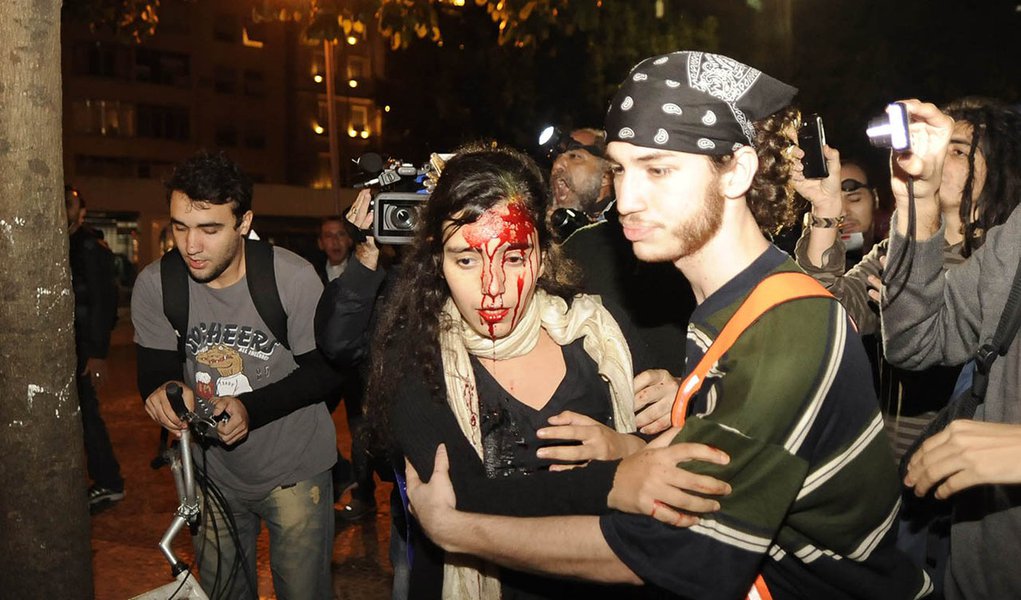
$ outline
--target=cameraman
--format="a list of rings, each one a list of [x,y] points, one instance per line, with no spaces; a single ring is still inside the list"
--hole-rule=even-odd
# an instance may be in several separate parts
[[[380,265],[380,250],[372,236],[363,233],[372,228],[374,215],[371,209],[372,194],[369,189],[362,189],[344,218],[360,233],[354,248],[354,257],[342,274],[327,285],[316,309],[315,328],[317,346],[337,367],[364,370],[367,366],[375,309],[389,287],[388,282],[392,280],[391,271]],[[408,597],[408,573],[406,525],[399,495],[395,487],[391,494],[390,560],[394,573],[392,599],[401,600]],[[359,454],[366,457],[365,436],[360,427],[352,423],[352,456]],[[352,491],[353,502],[368,503],[375,509],[374,493],[360,484]],[[360,474],[356,464],[356,480],[372,479],[372,470]],[[354,510],[348,511],[346,506],[344,515],[353,514]]]

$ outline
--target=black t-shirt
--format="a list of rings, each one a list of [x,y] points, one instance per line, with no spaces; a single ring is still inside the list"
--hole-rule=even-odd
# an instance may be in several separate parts
[[[502,387],[476,357],[471,357],[479,398],[479,405],[484,452],[483,464],[488,477],[505,477],[517,474],[528,474],[547,469],[552,461],[537,458],[536,452],[541,446],[558,445],[557,441],[539,440],[536,435],[537,430],[546,426],[550,417],[567,410],[587,415],[613,429],[613,416],[608,386],[601,380],[595,364],[582,347],[584,340],[580,339],[562,348],[567,373],[545,406],[537,410],[523,403]]]
[[[427,461],[430,467],[418,466],[419,474],[431,473],[431,462],[438,440],[446,443],[451,463],[451,476],[461,510],[523,515],[597,513],[606,510],[605,504],[616,463],[594,463],[587,468],[552,474],[548,469],[550,461],[540,460],[534,455],[540,444],[535,432],[546,425],[548,418],[567,409],[588,415],[612,427],[612,413],[608,385],[599,375],[595,364],[579,340],[562,348],[567,372],[545,407],[537,411],[517,400],[502,387],[476,359],[472,359],[482,418],[484,457],[482,464],[459,429],[449,408],[420,396],[413,402],[398,402],[394,416],[397,436],[412,463]],[[500,573],[504,600],[530,600],[542,598],[630,598],[632,593],[643,593],[633,587],[601,586],[532,575],[501,568]],[[412,536],[413,556],[410,598],[439,598],[441,594],[443,553],[417,529]]]

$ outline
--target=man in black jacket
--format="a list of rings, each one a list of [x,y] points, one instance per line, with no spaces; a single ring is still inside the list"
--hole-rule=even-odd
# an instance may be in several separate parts
[[[96,388],[102,386],[107,378],[106,358],[109,350],[111,330],[116,319],[117,291],[114,275],[112,254],[95,232],[84,225],[85,203],[79,191],[71,186],[65,186],[65,206],[67,214],[69,241],[69,258],[75,302],[74,323],[77,358],[76,381],[82,420],[88,473],[92,483],[88,491],[90,511],[94,513],[124,498],[124,481],[100,410]]]

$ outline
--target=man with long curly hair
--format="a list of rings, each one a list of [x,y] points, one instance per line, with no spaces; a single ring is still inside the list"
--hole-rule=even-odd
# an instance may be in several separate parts
[[[606,121],[621,226],[639,260],[673,263],[690,282],[698,303],[688,327],[687,376],[672,410],[674,428],[642,450],[650,456],[671,443],[698,442],[718,448],[730,456],[728,465],[686,462],[683,469],[728,480],[733,492],[719,499],[720,510],[703,516],[680,512],[662,502],[653,502],[649,515],[613,513],[597,517],[518,519],[461,512],[447,477],[447,455],[441,448],[427,485],[409,467],[408,488],[414,512],[431,538],[449,552],[471,554],[514,568],[598,581],[644,584],[687,598],[917,598],[927,593],[931,583],[894,548],[894,522],[899,506],[899,485],[871,382],[864,350],[844,309],[765,238],[764,233],[791,222],[789,137],[797,113],[788,106],[797,90],[731,58],[700,52],[677,52],[646,59],[633,68],[613,99]],[[764,281],[793,281],[816,293],[770,305],[719,355],[723,327]],[[617,472],[611,498],[617,489],[640,488],[647,483]]]

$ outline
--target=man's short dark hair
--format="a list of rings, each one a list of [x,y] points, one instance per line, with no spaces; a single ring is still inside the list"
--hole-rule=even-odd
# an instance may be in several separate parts
[[[176,166],[171,176],[165,183],[168,202],[174,191],[182,192],[192,200],[205,202],[216,205],[231,204],[232,211],[236,219],[236,226],[240,224],[243,215],[251,209],[253,190],[253,182],[247,174],[223,152],[209,152],[203,150]]]

